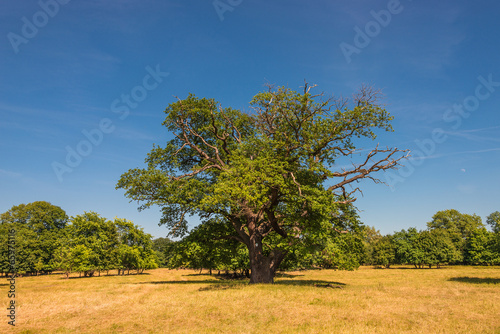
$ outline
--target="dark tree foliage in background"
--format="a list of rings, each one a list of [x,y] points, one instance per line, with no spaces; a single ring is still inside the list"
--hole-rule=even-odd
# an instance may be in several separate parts
[[[68,218],[64,210],[45,201],[38,201],[31,203],[14,206],[6,212],[0,215],[1,236],[2,251],[6,251],[8,232],[11,229],[15,229],[16,260],[18,272],[34,274],[51,272],[55,269],[52,262],[56,249],[61,246],[65,228],[67,224]],[[2,261],[2,271],[6,272],[8,268],[6,261]]]
[[[476,215],[463,214],[454,209],[439,211],[432,217],[432,221],[427,223],[428,228],[431,230],[440,230],[444,231],[448,234],[459,253],[462,255],[464,254],[465,247],[467,239],[478,229],[484,227],[480,217]],[[464,260],[463,256],[459,261],[463,261]]]
[[[129,221],[117,218],[113,221],[108,220],[93,212],[87,212],[69,219],[64,210],[45,201],[38,201],[31,203],[14,206],[8,211],[0,215],[0,272],[7,273],[12,270],[9,258],[10,254],[8,246],[9,236],[13,230],[15,245],[14,251],[15,259],[15,272],[20,275],[34,275],[50,273],[57,270],[63,271],[69,277],[70,272],[79,272],[85,276],[93,276],[95,272],[108,271],[113,269],[142,272],[143,270],[157,268],[157,261],[150,235],[143,232],[141,228]]]
[[[438,267],[443,264],[490,265],[500,264],[500,230],[496,228],[496,219],[500,218],[499,212],[494,212],[487,217],[487,223],[491,226],[493,231],[488,231],[481,222],[481,218],[476,215],[463,214],[454,209],[439,211],[435,214],[432,221],[428,223],[428,230],[418,231],[415,227],[382,237],[365,238],[365,248],[373,250],[368,255],[367,263],[388,267],[393,264],[412,264],[417,268],[430,267],[434,266]]]
[[[487,224],[490,225],[494,233],[499,234],[500,232],[500,212],[498,211],[496,211],[492,213],[487,217]]]
[[[389,268],[392,265],[397,263],[396,258],[396,245],[394,242],[392,235],[387,235],[382,237],[375,239],[371,247],[371,261],[370,261],[373,265],[384,266],[385,268]]]
[[[363,233],[363,241],[365,254],[364,255],[362,263],[366,265],[372,265],[377,264],[373,261],[374,257],[374,248],[376,243],[383,237],[379,231],[375,227],[369,226],[365,226]]]
[[[211,219],[204,223],[197,226],[184,238],[180,241],[175,243],[173,247],[169,249],[167,265],[170,268],[178,268],[207,269],[211,275],[213,270],[226,273],[233,272],[237,272],[241,275],[248,274],[249,270],[248,255],[247,249],[243,247],[241,243],[232,238],[227,237],[232,231],[233,227],[229,224],[223,222],[216,219]]]
[[[405,152],[395,148],[372,148],[367,150],[358,146],[357,138],[375,140],[377,130],[392,131],[390,123],[392,118],[379,102],[380,93],[369,87],[362,87],[351,99],[327,98],[322,94],[312,95],[310,86],[305,84],[303,92],[299,93],[285,87],[270,87],[252,98],[250,112],[221,107],[215,100],[190,96],[169,105],[163,125],[175,136],[163,147],[155,145],[146,158],[147,168],[130,170],[122,175],[116,186],[125,190],[126,197],[141,203],[140,210],[157,204],[162,210],[161,224],[165,224],[174,238],[185,235],[188,229],[186,215],[198,215],[204,225],[214,220],[231,228],[222,238],[235,240],[243,244],[248,250],[252,283],[272,283],[275,273],[287,256],[297,250],[323,245],[323,261],[337,267],[335,256],[343,256],[337,246],[328,240],[335,238],[349,247],[356,248],[357,242],[343,235],[356,231],[350,220],[340,219],[347,216],[357,191],[356,184],[365,178],[378,183],[377,172],[398,168],[400,160],[405,158]],[[345,261],[356,261],[347,255]],[[347,163],[351,168],[343,167]]]
[[[158,267],[163,268],[167,267],[167,255],[170,251],[170,249],[173,245],[174,242],[168,238],[164,237],[159,237],[161,238],[156,238],[152,240],[152,248],[156,253],[156,255],[158,259]]]

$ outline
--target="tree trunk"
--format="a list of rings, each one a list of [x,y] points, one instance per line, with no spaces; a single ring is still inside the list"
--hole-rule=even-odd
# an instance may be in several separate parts
[[[261,239],[263,238],[255,235],[251,237],[249,250],[250,260],[250,267],[251,271],[250,276],[250,283],[253,284],[260,284],[258,283],[270,284],[274,283],[274,279],[275,273],[287,253],[279,250],[273,250],[269,256],[265,256],[263,253],[263,249]]]
[[[263,256],[255,256],[251,261],[251,266],[250,283],[255,284],[262,283],[266,284],[270,284],[274,283],[274,271],[271,267],[269,263],[270,262],[268,258]]]

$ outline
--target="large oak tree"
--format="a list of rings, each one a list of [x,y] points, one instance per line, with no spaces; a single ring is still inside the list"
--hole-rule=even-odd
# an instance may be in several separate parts
[[[256,95],[251,102],[249,112],[225,108],[212,99],[198,98],[192,95],[169,105],[163,125],[176,136],[163,147],[155,145],[146,158],[147,168],[130,170],[122,175],[116,187],[126,189],[126,196],[141,203],[140,210],[158,204],[162,209],[161,223],[169,227],[171,236],[180,236],[188,231],[186,215],[198,215],[204,222],[216,218],[232,227],[232,232],[225,236],[241,242],[248,248],[250,259],[251,283],[272,283],[275,272],[287,254],[290,245],[305,242],[312,238],[319,240],[333,231],[340,233],[349,232],[342,217],[348,212],[358,190],[357,183],[363,179],[370,179],[379,183],[376,173],[398,167],[406,152],[395,148],[357,148],[357,138],[375,139],[377,130],[392,131],[390,114],[379,104],[379,92],[369,87],[362,87],[351,99],[325,98],[324,94],[312,95],[310,86],[306,84],[301,94],[284,87],[271,87]]]

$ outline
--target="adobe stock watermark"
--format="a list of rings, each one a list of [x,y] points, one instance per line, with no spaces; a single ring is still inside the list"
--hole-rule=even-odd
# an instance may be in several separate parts
[[[63,182],[63,177],[66,173],[70,173],[81,164],[84,158],[89,156],[93,152],[94,148],[100,146],[104,139],[104,134],[110,134],[115,131],[116,127],[111,118],[102,118],[96,127],[89,130],[85,129],[81,132],[84,138],[77,143],[74,147],[68,145],[65,147],[66,155],[64,162],[53,161],[51,165],[54,172],[60,183]],[[141,84],[135,86],[131,89],[129,94],[121,94],[120,97],[113,100],[110,105],[110,111],[118,115],[119,120],[125,120],[129,115],[131,109],[137,108],[140,102],[144,101],[147,97],[149,92],[156,89],[170,73],[160,71],[160,65],[156,65],[154,69],[148,65],[145,69],[147,73],[143,78]]]
[[[214,0],[212,4],[213,4],[215,10],[221,22],[224,21],[224,15],[227,11],[231,12],[244,1],[242,0]]]
[[[399,0],[389,0],[387,4],[387,9],[384,9],[377,11],[371,9],[370,14],[374,20],[371,20],[366,23],[363,30],[359,26],[354,26],[354,30],[355,34],[353,40],[353,45],[342,41],[339,46],[348,64],[352,62],[352,54],[360,54],[362,49],[366,48],[370,44],[372,40],[380,34],[383,28],[387,27],[391,22],[393,16],[401,13],[404,8]]]
[[[452,123],[451,129],[456,130],[462,125],[463,119],[469,118],[472,112],[476,111],[480,106],[481,101],[488,99],[496,90],[497,87],[500,87],[500,81],[493,81],[493,74],[489,74],[486,79],[483,75],[476,78],[479,82],[475,89],[474,94],[465,97],[461,103],[456,103],[445,111],[442,118],[447,123]],[[391,189],[391,191],[395,191],[396,184],[403,182],[415,172],[415,168],[423,164],[426,158],[434,154],[438,145],[444,143],[448,138],[446,131],[441,128],[434,128],[429,138],[414,141],[419,150],[412,151],[413,159],[409,159],[407,164],[403,167],[397,170],[397,172],[389,171],[385,173],[385,182]]]
[[[15,229],[10,229],[8,239],[8,254],[9,268],[8,272],[11,273],[7,277],[9,289],[8,293],[9,303],[7,309],[8,324],[14,326],[16,321],[16,274],[17,272],[15,246],[15,236],[16,232]]]
[[[7,37],[16,55],[19,51],[20,44],[26,44],[38,34],[39,30],[47,25],[51,18],[54,18],[59,12],[60,6],[68,4],[71,0],[39,0],[38,4],[41,9],[33,14],[30,19],[25,16],[21,17],[22,25],[19,34],[12,32],[7,33]]]

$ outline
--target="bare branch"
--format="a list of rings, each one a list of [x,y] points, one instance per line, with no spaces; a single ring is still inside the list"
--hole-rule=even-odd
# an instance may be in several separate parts
[[[354,94],[353,95],[353,100],[356,105],[359,106],[367,104],[369,105],[371,104],[375,104],[380,100],[383,98],[383,94],[381,90],[380,89],[376,89],[372,86],[370,85],[362,84],[358,92]]]
[[[176,181],[184,178],[193,176],[198,174],[204,171],[209,169],[214,168],[221,170],[223,169],[218,165],[207,165],[197,170],[190,173],[184,174],[177,177],[173,177],[172,180]]]
[[[349,233],[349,231],[343,230],[342,231],[337,229],[338,228],[334,228],[335,231],[341,234]]]
[[[370,179],[376,183],[381,183],[383,182],[370,175],[381,170],[393,169],[400,165],[399,161],[407,158],[408,154],[402,156],[397,158],[391,158],[397,153],[409,152],[407,150],[401,151],[396,148],[390,149],[379,150],[378,146],[368,154],[364,162],[356,166],[351,170],[344,170],[341,172],[337,172],[332,174],[333,177],[342,177],[344,180],[328,188],[329,191],[333,191],[340,188],[345,199],[346,197],[345,203],[349,203],[355,201],[349,198],[355,192],[360,190],[357,188],[351,192],[347,192],[345,189],[345,185],[353,183],[365,178]],[[388,153],[386,157],[375,162],[371,166],[367,166],[374,156],[379,153]]]
[[[303,197],[300,185],[296,180],[294,175],[293,172],[290,172],[291,175],[294,183],[297,185],[299,193],[299,196]]]
[[[187,144],[188,143],[184,143],[174,154],[175,155],[177,155]],[[176,135],[175,132],[174,135]]]

